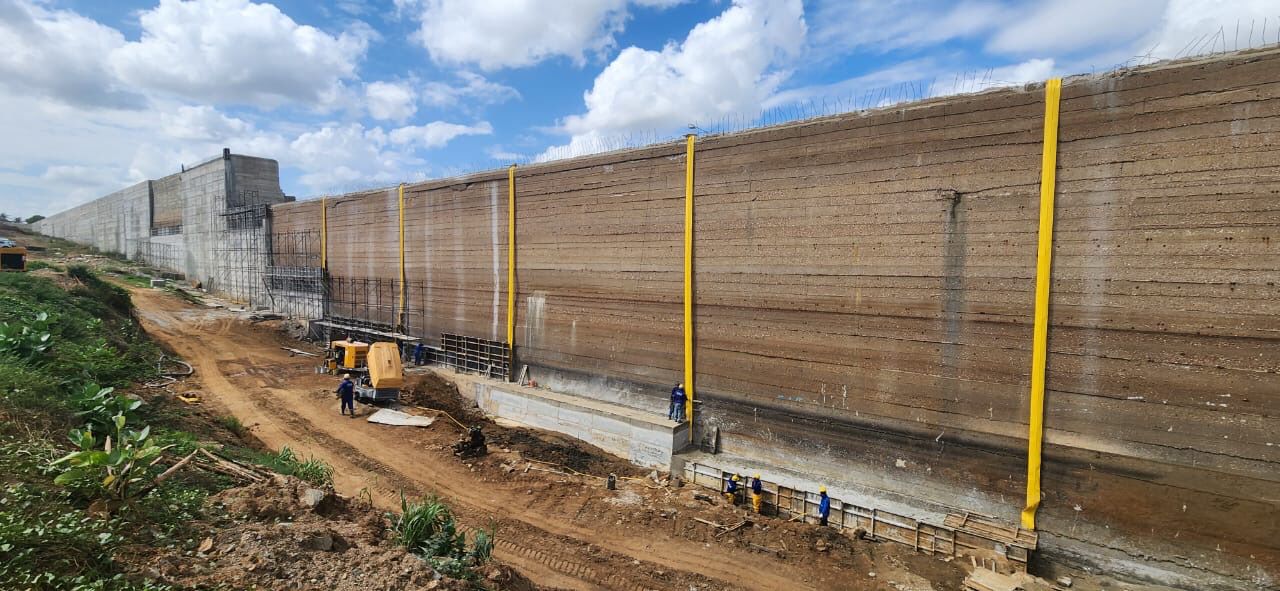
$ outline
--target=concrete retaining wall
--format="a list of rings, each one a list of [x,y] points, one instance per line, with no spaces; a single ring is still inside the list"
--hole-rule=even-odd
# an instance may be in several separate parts
[[[688,445],[688,425],[668,421],[659,413],[648,413],[622,406],[585,398],[517,386],[476,382],[474,395],[476,404],[488,414],[529,426],[566,434],[591,444],[641,466],[671,470],[673,454]]]
[[[1016,522],[1024,492],[1028,378],[1038,215],[1043,89],[1033,86],[944,99],[699,140],[695,183],[696,363],[700,429],[720,428],[725,453],[810,474],[871,496],[979,511]],[[1272,239],[1280,230],[1280,153],[1273,149],[1280,123],[1280,53],[1270,50],[1067,80],[1063,89],[1049,361],[1044,501],[1038,522],[1053,552],[1087,554],[1118,568],[1166,580],[1273,581],[1277,575],[1280,497],[1280,341],[1280,256]],[[673,144],[519,168],[517,175],[517,358],[540,381],[557,389],[653,410],[681,374],[681,259],[684,145]],[[506,171],[406,186],[407,331],[430,340],[447,331],[502,340],[506,313]],[[398,274],[395,189],[328,199],[330,271],[334,276],[394,280]],[[276,228],[319,228],[318,202],[276,207]]]

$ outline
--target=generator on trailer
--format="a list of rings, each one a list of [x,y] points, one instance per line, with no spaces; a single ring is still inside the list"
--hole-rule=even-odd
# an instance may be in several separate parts
[[[366,372],[363,379],[356,383],[355,392],[356,399],[366,403],[398,401],[400,390],[404,383],[404,377],[399,348],[392,342],[380,342],[370,345],[367,355]]]
[[[392,402],[398,400],[401,387],[404,383],[403,370],[398,346],[391,342],[379,342],[371,344],[352,340],[331,341],[326,353],[324,370],[332,374],[350,374],[355,382],[355,398],[365,403]]]

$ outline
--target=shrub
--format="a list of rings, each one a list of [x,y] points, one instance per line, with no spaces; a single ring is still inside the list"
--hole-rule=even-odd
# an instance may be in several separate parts
[[[284,446],[277,454],[267,454],[262,463],[274,471],[286,475],[291,475],[318,486],[332,486],[333,467],[313,456],[305,460],[300,460],[288,446]]]
[[[53,480],[55,484],[71,487],[97,497],[123,505],[144,494],[145,489],[140,484],[147,480],[148,467],[168,448],[150,441],[150,426],[137,431],[125,428],[127,423],[125,417],[118,415],[114,418],[114,446],[111,434],[105,438],[101,449],[97,447],[98,440],[91,429],[73,429],[68,437],[79,449],[53,462],[51,466],[65,464],[70,466]]]
[[[223,427],[234,434],[238,437],[244,437],[247,431],[242,423],[237,417],[229,415],[219,417],[218,421]]]
[[[48,312],[40,312],[26,322],[8,322],[0,323],[0,354],[28,360],[33,360],[49,349],[52,344],[52,334],[50,330],[50,318]]]
[[[108,433],[114,427],[116,417],[124,417],[127,422],[137,422],[136,410],[142,405],[142,401],[123,396],[113,395],[114,388],[103,388],[94,382],[84,386],[79,395],[75,397],[74,403],[80,410],[74,414],[85,421],[95,430],[101,433]]]
[[[465,532],[460,531],[448,505],[435,496],[426,497],[421,502],[409,502],[402,494],[402,513],[398,516],[392,516],[392,527],[398,543],[427,560],[437,572],[454,578],[469,579],[474,577],[473,569],[489,560],[492,554],[494,539],[493,531],[475,533],[471,549],[467,548]]]

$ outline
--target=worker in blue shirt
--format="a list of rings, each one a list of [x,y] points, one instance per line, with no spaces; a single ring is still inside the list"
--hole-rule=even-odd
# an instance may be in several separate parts
[[[762,493],[763,492],[761,479],[761,475],[757,472],[753,476],[750,483],[752,506],[755,514],[761,514],[763,496]]]
[[[739,489],[739,484],[741,480],[740,476],[735,473],[727,483],[724,494],[727,501],[732,505],[737,505],[737,493]]]
[[[830,509],[830,499],[827,494],[827,490],[825,486],[820,486],[819,490],[820,498],[818,513],[819,519],[819,525],[824,526],[828,526],[828,521]]]
[[[414,364],[418,366],[422,365],[424,357],[425,350],[425,346],[420,342],[415,345],[413,350],[414,360]]]
[[[350,374],[344,374],[343,379],[336,392],[341,400],[341,407],[340,414],[346,415],[348,410],[350,410],[350,416],[354,418],[355,414],[354,407],[354,385]]]
[[[684,388],[683,383],[678,383],[673,389],[671,393],[671,399],[668,418],[678,423],[685,421],[685,414],[686,394]]]

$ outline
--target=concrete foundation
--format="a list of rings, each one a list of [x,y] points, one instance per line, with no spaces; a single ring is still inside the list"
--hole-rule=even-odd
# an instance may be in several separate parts
[[[515,385],[478,381],[474,385],[475,403],[487,414],[531,427],[567,434],[641,466],[671,471],[673,454],[689,445],[689,424],[670,421],[663,416],[601,401]]]

